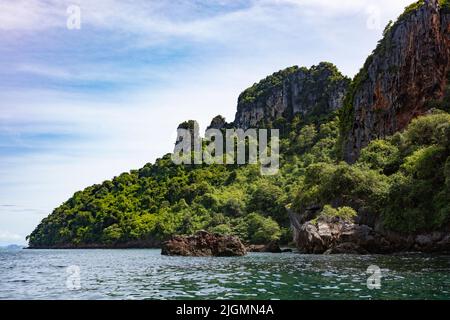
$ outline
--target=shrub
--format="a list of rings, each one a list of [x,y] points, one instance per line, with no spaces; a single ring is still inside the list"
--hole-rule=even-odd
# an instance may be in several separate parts
[[[434,146],[425,147],[420,149],[416,151],[411,155],[406,158],[402,167],[408,174],[419,179],[430,179],[441,173],[442,169],[441,164],[445,163],[444,162],[445,156],[445,149],[441,147],[433,145]]]
[[[281,188],[265,180],[259,182],[256,186],[255,190],[250,194],[250,198],[248,206],[248,210],[251,212],[257,212],[265,216],[270,216],[274,218],[277,222],[281,223],[286,222],[287,214],[285,208],[284,198],[285,198],[283,191]]]
[[[222,225],[218,225],[209,229],[210,232],[215,233],[222,235],[230,235],[232,234],[232,230],[230,226],[226,224],[220,224]]]
[[[276,221],[269,217],[264,217],[256,213],[252,213],[246,217],[247,235],[246,238],[249,241],[254,244],[263,244],[267,243],[271,241],[276,241],[280,239],[281,235],[281,230],[279,226]]]
[[[352,222],[357,215],[357,213],[353,208],[349,207],[341,207],[336,209],[329,205],[325,205],[322,211],[319,216],[319,217],[330,218],[334,218],[336,217],[349,222]]]
[[[400,158],[400,153],[398,147],[394,145],[390,142],[386,140],[373,140],[367,147],[362,150],[358,163],[365,164],[371,169],[380,170],[387,174],[390,174],[394,172],[398,169]]]
[[[420,117],[412,121],[404,134],[407,145],[412,146],[427,146],[437,144],[441,144],[446,141],[448,133],[448,129],[450,126],[450,114],[440,111],[428,116]]]
[[[296,150],[300,153],[305,151],[312,147],[313,146],[316,139],[318,133],[315,127],[315,125],[306,125],[301,129],[299,134],[297,138],[296,137],[295,146]]]
[[[343,163],[338,165],[326,164],[323,163],[310,166],[306,171],[305,179],[293,203],[293,208],[299,212],[303,212],[309,207],[318,205],[323,206],[331,203],[337,206],[349,206],[357,209],[364,208],[375,214],[380,208],[386,196],[389,186],[387,177],[373,170],[357,166],[353,166]]]

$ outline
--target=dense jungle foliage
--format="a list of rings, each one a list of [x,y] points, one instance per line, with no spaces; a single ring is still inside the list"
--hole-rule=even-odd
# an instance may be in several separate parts
[[[448,224],[450,215],[450,115],[443,111],[435,111],[431,114],[417,119],[405,131],[383,140],[376,140],[363,150],[359,161],[352,166],[340,161],[336,149],[339,133],[339,115],[333,115],[321,123],[306,123],[298,116],[290,123],[290,128],[281,139],[281,169],[277,176],[261,176],[259,165],[190,165],[178,166],[173,164],[169,154],[151,164],[78,192],[43,221],[30,236],[30,244],[37,246],[54,246],[70,243],[76,245],[98,244],[112,245],[140,240],[164,239],[173,234],[190,234],[202,229],[224,234],[236,234],[249,243],[266,243],[273,240],[288,242],[291,238],[288,213],[286,207],[291,204],[294,211],[301,212],[310,206],[326,206],[327,211],[345,218],[354,217],[349,209],[380,217],[387,229],[408,233],[438,229]]]

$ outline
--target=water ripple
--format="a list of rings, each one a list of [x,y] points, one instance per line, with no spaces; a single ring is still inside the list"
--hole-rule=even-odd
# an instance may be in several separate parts
[[[0,299],[208,299],[403,299],[450,299],[450,256],[405,255],[385,256],[318,256],[294,254],[251,254],[245,257],[233,258],[186,258],[161,256],[159,250],[23,250],[19,252],[0,252]],[[366,271],[369,265],[378,265],[382,270],[382,290],[369,290],[366,283],[368,275]],[[79,266],[81,290],[70,290],[67,286],[68,276],[66,268],[73,265]]]

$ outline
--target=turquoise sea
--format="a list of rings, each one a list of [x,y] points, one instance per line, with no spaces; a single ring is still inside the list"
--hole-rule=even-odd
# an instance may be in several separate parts
[[[160,256],[160,250],[36,250],[0,251],[0,299],[208,299],[282,299],[299,300],[322,299],[450,299],[450,256],[437,256],[413,254],[388,256],[351,256],[345,255],[325,256],[302,255],[297,253],[277,254],[250,254],[245,257],[231,258],[194,258]],[[370,275],[366,269],[373,264],[381,269],[380,289],[369,289],[366,282]]]

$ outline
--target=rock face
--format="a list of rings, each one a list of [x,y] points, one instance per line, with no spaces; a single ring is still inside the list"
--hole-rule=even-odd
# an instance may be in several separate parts
[[[214,117],[210,124],[207,128],[207,130],[210,129],[215,129],[220,130],[224,128],[228,125],[224,117],[220,115]]]
[[[198,257],[211,256],[223,257],[242,256],[246,255],[246,248],[241,242],[239,238],[232,236],[223,236],[209,233],[205,231],[198,231],[195,235],[186,237],[184,236],[174,236],[168,241],[162,244],[162,255],[177,256],[194,256]]]
[[[233,124],[235,128],[245,129],[259,127],[275,121],[281,118],[288,120],[298,113],[304,117],[328,114],[342,107],[344,98],[351,80],[342,75],[335,66],[329,63],[322,63],[309,69],[305,68],[292,67],[278,72],[270,76],[246,90],[239,96],[236,116]]]
[[[353,163],[358,157],[361,149],[368,145],[371,140],[385,137],[405,128],[413,118],[423,114],[431,108],[429,102],[443,99],[450,69],[450,12],[448,4],[441,8],[438,0],[425,0],[423,4],[419,6],[415,4],[406,11],[393,26],[386,30],[384,39],[380,42],[373,55],[368,58],[364,67],[356,77],[345,103],[343,132],[345,137],[344,146],[344,157],[347,162]]]
[[[310,222],[304,223],[300,228],[295,231],[294,235],[294,239],[300,251],[304,253],[313,254],[321,254],[325,253],[329,254],[340,253],[365,254],[370,252],[373,253],[385,253],[390,251],[390,243],[371,228],[367,226],[350,223],[337,218],[332,220],[319,219],[316,223]]]
[[[323,219],[319,218],[318,221],[313,221],[306,222],[299,226],[293,223],[294,229],[294,240],[300,252],[307,254],[384,254],[398,252],[450,252],[450,233],[436,232],[414,236],[404,236],[396,233],[388,232],[378,232],[366,225],[360,225],[344,221],[338,218],[330,219]]]

